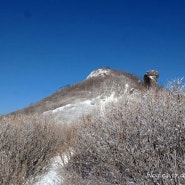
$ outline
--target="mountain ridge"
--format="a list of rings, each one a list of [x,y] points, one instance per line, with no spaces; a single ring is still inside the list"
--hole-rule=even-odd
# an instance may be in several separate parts
[[[116,95],[124,92],[125,90],[125,84],[129,84],[130,90],[136,89],[140,90],[144,88],[145,88],[144,82],[137,77],[132,74],[123,71],[112,69],[107,67],[105,68],[99,68],[94,70],[88,75],[86,79],[82,81],[72,85],[70,85],[59,90],[37,102],[31,105],[20,110],[14,112],[9,114],[24,113],[28,114],[37,113],[43,113],[47,111],[53,110],[60,107],[65,106],[68,104],[74,103],[78,100],[79,101],[84,101],[90,99],[96,98],[98,96],[102,95],[109,96],[114,90],[116,93]]]

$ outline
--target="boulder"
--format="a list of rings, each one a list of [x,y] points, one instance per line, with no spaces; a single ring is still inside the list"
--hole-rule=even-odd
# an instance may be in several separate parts
[[[158,82],[159,72],[155,70],[149,70],[151,71],[147,71],[144,76],[144,83],[147,85],[145,86],[152,87],[159,85],[158,84]]]

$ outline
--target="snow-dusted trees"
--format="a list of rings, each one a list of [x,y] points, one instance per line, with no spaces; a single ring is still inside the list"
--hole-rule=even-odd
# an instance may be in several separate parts
[[[101,117],[91,116],[83,120],[82,123],[77,130],[74,140],[74,153],[65,169],[66,179],[64,177],[66,184],[78,184],[82,185],[91,184],[112,185],[117,184],[122,185],[130,183],[140,185],[149,184],[147,185],[157,184],[164,185],[162,184],[175,185],[185,183],[185,167],[184,163],[185,149],[185,104],[184,91],[178,91],[178,96],[163,90],[156,92],[151,89],[142,94],[140,101],[135,102],[122,100],[108,108],[107,114]],[[170,87],[172,88],[175,84],[171,82]]]

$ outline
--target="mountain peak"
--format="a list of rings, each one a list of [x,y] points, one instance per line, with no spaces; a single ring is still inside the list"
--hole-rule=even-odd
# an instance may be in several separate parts
[[[108,68],[99,68],[95,70],[92,71],[87,77],[87,79],[93,78],[98,76],[103,77],[108,75],[111,71],[111,69],[107,67]]]

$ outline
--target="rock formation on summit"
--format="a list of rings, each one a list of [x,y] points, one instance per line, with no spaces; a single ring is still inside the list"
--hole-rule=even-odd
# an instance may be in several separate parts
[[[153,87],[157,86],[158,82],[159,72],[155,70],[149,70],[151,71],[147,71],[144,76],[144,81],[145,85],[147,85],[149,87]]]

